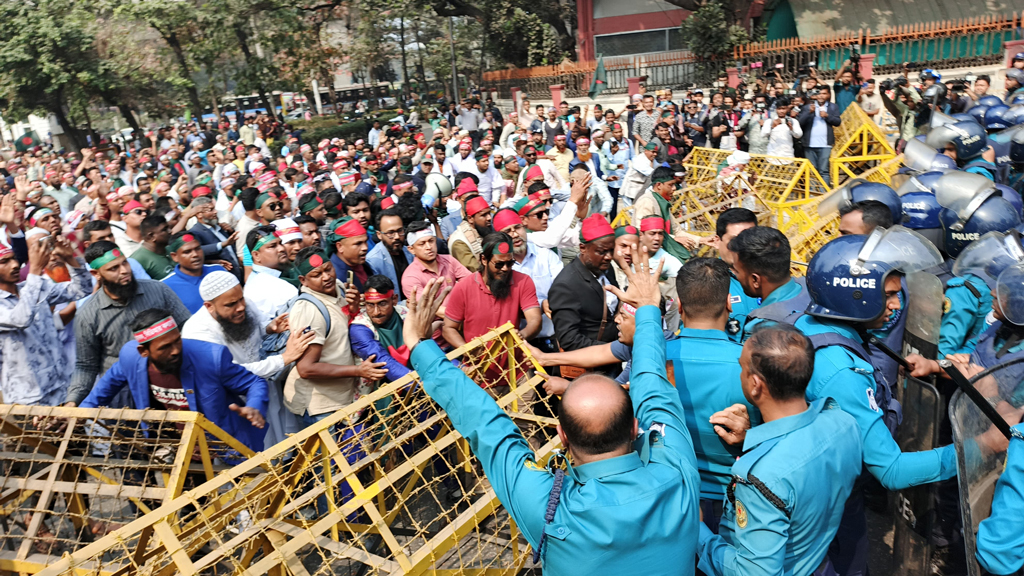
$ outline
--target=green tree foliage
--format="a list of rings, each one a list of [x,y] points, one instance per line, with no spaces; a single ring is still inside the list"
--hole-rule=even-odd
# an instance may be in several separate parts
[[[711,0],[684,19],[681,25],[682,37],[689,50],[700,59],[699,66],[704,73],[715,73],[726,66],[731,58],[734,47],[749,41],[749,36],[744,28],[734,24],[730,25],[729,13],[723,4],[715,0]]]

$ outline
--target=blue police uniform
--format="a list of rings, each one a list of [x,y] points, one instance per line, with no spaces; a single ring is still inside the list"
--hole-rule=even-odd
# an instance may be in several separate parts
[[[741,284],[734,276],[730,275],[730,283],[729,296],[731,307],[727,332],[733,341],[739,342],[742,331],[742,327],[746,321],[746,317],[748,313],[758,307],[760,303],[758,298],[753,298],[746,295]]]
[[[990,180],[995,181],[994,175],[997,171],[997,168],[995,164],[986,160],[978,158],[965,165],[963,171],[980,175]]]
[[[991,515],[980,522],[977,535],[976,548],[976,557],[980,565],[991,574],[1002,575],[1016,573],[1024,566],[1024,532],[1020,528],[1020,520],[1024,515],[1024,499],[1020,490],[1024,483],[1024,441],[1018,438],[1011,438],[1009,445],[1005,469],[997,481],[991,508]],[[1013,428],[1024,434],[1024,424],[1019,424]]]
[[[947,354],[970,353],[974,350],[979,334],[985,329],[985,319],[991,309],[992,299],[988,284],[981,278],[973,274],[967,274],[962,277],[953,277],[947,282],[940,329],[938,349],[939,358],[944,358]],[[967,286],[968,281],[972,287]]]
[[[512,421],[482,389],[449,361],[433,341],[425,340],[412,350],[411,363],[421,376],[426,392],[445,410],[457,430],[467,438],[498,497],[534,549],[546,534],[542,550],[545,575],[634,573],[694,575],[700,478],[678,394],[665,379],[665,345],[660,312],[655,306],[642,306],[637,312],[630,392],[640,426],[646,431],[638,441],[640,449],[625,455],[568,468],[552,522],[545,524],[545,514],[554,482],[553,474],[535,463],[533,450]]]
[[[827,397],[833,398],[843,410],[855,418],[861,434],[864,466],[886,489],[895,490],[951,478],[956,474],[956,457],[953,445],[922,452],[902,453],[883,418],[885,411],[876,401],[877,384],[870,364],[842,346],[833,345],[820,347],[815,352],[815,366],[806,394],[808,402]],[[840,574],[856,574],[867,565],[867,529],[864,508],[863,491],[857,488],[848,500],[838,535],[834,539],[830,556]],[[809,337],[819,334],[833,333],[860,344],[864,342],[856,330],[846,324],[805,315],[795,323],[795,327]]]
[[[678,338],[666,344],[667,358],[673,362],[674,372],[686,385],[677,385],[676,389],[686,417],[686,425],[692,439],[701,480],[700,497],[720,504],[730,481],[732,465],[741,454],[740,448],[730,446],[719,437],[709,420],[713,414],[737,403],[746,405],[753,426],[760,421],[760,415],[742,395],[739,359],[743,346],[730,340],[725,331],[690,329],[683,327]],[[705,512],[705,523],[710,520]]]
[[[780,309],[777,321],[781,321],[788,315],[787,311],[784,306],[775,306],[790,301],[794,301],[802,294],[806,296],[805,288],[792,277],[787,283],[777,288],[762,301],[758,307],[748,313],[747,318],[741,329],[740,339],[743,343],[749,338],[754,328],[763,322],[771,320],[765,317],[756,317],[759,310]],[[809,298],[803,297],[798,300],[803,305],[797,306],[801,312],[806,308]]]
[[[809,575],[821,565],[840,523],[844,505],[861,470],[861,441],[856,420],[829,398],[818,398],[804,412],[757,426],[748,431],[743,447],[744,454],[731,469],[735,479],[726,502],[719,536],[702,525],[699,540],[699,569],[707,575]]]

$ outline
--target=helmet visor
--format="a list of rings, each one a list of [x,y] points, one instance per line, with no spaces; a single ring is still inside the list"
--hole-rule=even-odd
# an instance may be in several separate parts
[[[899,196],[903,196],[909,193],[922,192],[931,192],[931,188],[927,186],[918,179],[917,176],[912,176],[903,183],[896,191]]]
[[[942,206],[960,212],[974,198],[987,189],[994,188],[994,182],[980,175],[966,172],[956,171],[943,175],[935,184],[936,201]]]
[[[992,306],[997,306],[1005,319],[1013,324],[1020,326],[1024,324],[1024,264],[1018,264],[1007,268],[1000,275],[996,284],[996,299]]]
[[[925,144],[932,149],[943,149],[946,145],[954,140],[960,134],[945,124],[932,128],[928,133],[925,140]]]
[[[936,155],[937,147],[932,147],[927,144],[916,139],[910,139],[907,142],[903,152],[904,156],[903,162],[908,167],[914,170],[921,171],[926,171],[931,169],[933,160]]]
[[[943,262],[942,256],[934,244],[920,234],[902,226],[894,226],[886,230],[876,229],[867,239],[857,259],[862,262],[883,263],[906,274],[923,270],[939,265]]]
[[[993,231],[986,234],[966,247],[957,258],[952,269],[953,275],[962,276],[971,273],[983,278],[994,280],[1008,267],[1024,261],[1024,250],[1021,245],[1019,235],[1013,232],[1005,234]]]
[[[818,215],[821,217],[827,217],[837,212],[843,207],[853,202],[851,189],[855,185],[866,181],[862,179],[854,179],[847,182],[827,196],[818,204]]]

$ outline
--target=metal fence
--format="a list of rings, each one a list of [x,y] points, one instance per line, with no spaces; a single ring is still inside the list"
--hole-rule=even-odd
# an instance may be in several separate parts
[[[603,59],[608,80],[603,94],[623,94],[627,92],[629,77],[641,77],[648,88],[674,88],[694,85],[707,87],[727,63],[697,58],[686,52],[667,52],[661,53]],[[569,98],[582,97],[588,94],[597,62],[591,61],[575,63],[569,62],[558,65],[484,72],[483,81],[498,92],[498,98],[511,98],[511,88],[517,87],[529,94],[548,94],[551,85],[564,85],[563,95]]]

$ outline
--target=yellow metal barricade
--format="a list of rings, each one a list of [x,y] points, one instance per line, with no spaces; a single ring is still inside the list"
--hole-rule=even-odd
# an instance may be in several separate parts
[[[882,163],[893,159],[896,155],[881,129],[857,104],[853,103],[842,113],[840,126],[834,128],[834,144],[830,156],[830,173],[832,186],[837,187],[849,178],[860,176]]]
[[[147,515],[48,566],[44,574],[146,574],[158,576],[206,574],[297,575],[371,574],[512,575],[528,564],[529,547],[501,505],[466,442],[452,427],[445,413],[426,395],[416,372],[354,401],[350,406],[172,500]],[[542,465],[559,445],[552,411],[535,389],[544,382],[539,368],[510,324],[482,336],[449,354],[475,382],[489,389],[524,434]]]
[[[182,491],[212,479],[216,473],[253,456],[253,452],[197,412],[117,409],[94,409],[36,406],[0,405],[0,443],[3,453],[0,463],[3,484],[0,496],[0,572],[36,573],[71,551],[129,523],[178,497]]]

